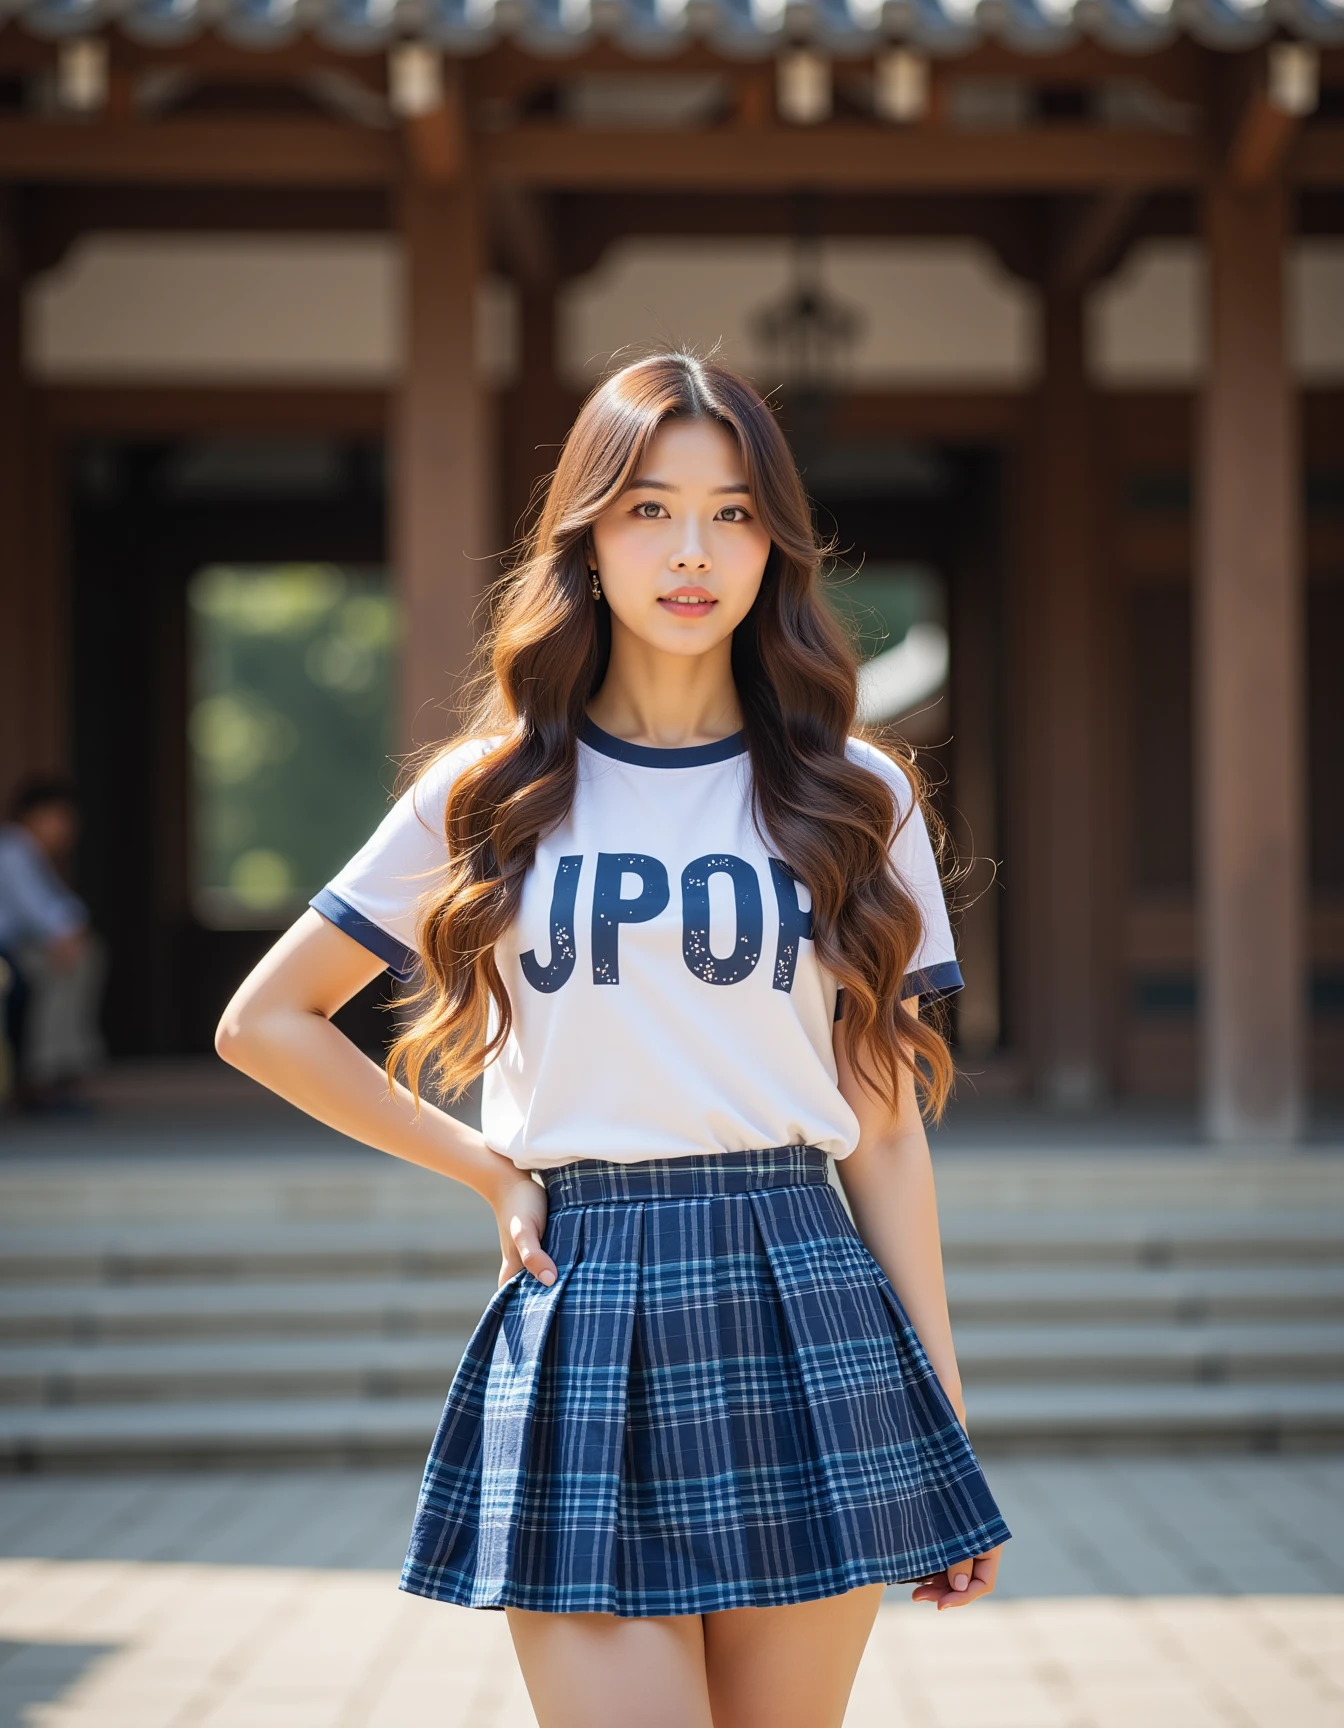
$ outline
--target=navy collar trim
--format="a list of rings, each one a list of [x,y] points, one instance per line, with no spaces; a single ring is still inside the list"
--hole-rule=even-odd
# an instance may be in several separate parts
[[[657,747],[633,743],[607,732],[585,713],[577,736],[597,752],[627,763],[656,768],[679,768],[706,765],[729,759],[745,752],[747,748],[745,729],[741,729],[726,737],[701,745],[678,747]]]

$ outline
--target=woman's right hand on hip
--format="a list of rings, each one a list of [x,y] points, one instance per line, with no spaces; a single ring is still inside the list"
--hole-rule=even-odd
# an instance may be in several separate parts
[[[492,1202],[497,1224],[502,1253],[502,1263],[498,1283],[502,1285],[523,1268],[546,1285],[554,1284],[557,1275],[555,1263],[540,1245],[548,1214],[548,1197],[545,1188],[520,1170],[515,1179],[507,1181]]]

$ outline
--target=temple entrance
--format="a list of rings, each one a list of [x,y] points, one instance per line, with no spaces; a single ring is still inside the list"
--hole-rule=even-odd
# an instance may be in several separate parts
[[[1001,989],[1013,878],[1004,866],[1002,791],[1003,679],[998,657],[1008,556],[1008,528],[1002,506],[1003,451],[994,444],[872,437],[836,440],[811,464],[807,478],[819,510],[821,532],[834,538],[836,569],[827,588],[861,648],[860,715],[864,720],[891,724],[912,747],[932,789],[932,807],[945,825],[950,887],[967,984],[948,1004],[954,1038],[968,1057],[994,1059],[1008,1040],[1011,1014]]]
[[[379,819],[393,778],[396,612],[385,567],[382,447],[371,439],[212,436],[82,439],[69,447],[72,718],[75,768],[85,801],[80,879],[112,953],[106,1025],[115,1056],[165,1056],[207,1052],[220,1010],[237,981]],[[379,1023],[363,1000],[348,1011],[363,1040],[375,1042]]]

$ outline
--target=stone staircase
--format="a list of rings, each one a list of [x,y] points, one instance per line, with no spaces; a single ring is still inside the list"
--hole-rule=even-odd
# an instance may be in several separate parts
[[[489,1212],[468,1192],[374,1153],[252,1151],[245,1157],[19,1160],[0,1167],[0,1469],[423,1459],[463,1345],[493,1287],[499,1259]],[[974,1442],[982,1451],[1328,1447],[1344,1443],[1344,1156],[1337,1152],[1222,1156],[1187,1149],[1139,1154],[952,1152],[937,1156],[949,1296]]]

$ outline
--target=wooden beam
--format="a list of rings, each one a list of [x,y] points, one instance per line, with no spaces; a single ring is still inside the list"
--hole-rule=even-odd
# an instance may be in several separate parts
[[[590,131],[546,123],[525,125],[480,140],[481,169],[489,181],[581,190],[640,188],[647,190],[792,190],[800,188],[863,190],[1065,190],[1098,187],[1190,187],[1202,181],[1209,167],[1208,149],[1200,138],[1160,132],[1066,125],[996,131],[943,131],[931,128],[887,129],[842,123],[813,128],[713,129],[675,133]]]
[[[448,188],[410,179],[401,192],[400,213],[405,255],[407,349],[397,403],[395,441],[394,554],[405,611],[400,708],[401,741],[404,747],[441,737],[451,728],[443,707],[457,697],[475,645],[479,598],[495,566],[487,559],[496,535],[490,483],[495,468],[492,432],[476,358],[476,298],[483,261],[480,212],[473,191],[464,185]]]
[[[483,173],[490,181],[578,191],[789,191],[805,185],[840,193],[997,193],[1129,187],[1177,190],[1197,188],[1207,177],[1211,161],[1206,143],[1197,137],[1060,125],[1003,132],[884,131],[840,124],[803,133],[779,129],[630,134],[533,125],[481,139],[477,147]],[[398,133],[325,121],[203,118],[56,120],[0,118],[0,181],[241,187],[383,187],[395,185],[404,169],[405,149]],[[1317,123],[1301,131],[1288,166],[1294,179],[1309,187],[1344,187],[1344,126]]]
[[[368,233],[385,233],[391,225],[391,202],[387,188],[199,187],[108,185],[44,186],[34,201],[30,226],[29,267],[35,274],[56,267],[74,241],[86,233]]]
[[[747,199],[730,190],[719,192],[661,192],[657,196],[621,191],[552,194],[558,273],[564,277],[587,273],[613,241],[633,235],[714,237],[795,236],[798,222],[797,199],[789,192],[763,191]],[[1031,199],[1006,194],[843,191],[827,195],[820,221],[827,237],[975,237],[984,240],[1016,274],[1038,276],[1040,260]],[[492,207],[505,189],[499,186],[492,195]]]
[[[42,424],[58,437],[96,433],[117,436],[173,437],[202,433],[352,434],[380,437],[388,430],[391,401],[389,392],[381,388],[335,387],[176,385],[108,385],[43,385],[37,407]]]
[[[45,120],[0,119],[0,181],[135,182],[162,185],[353,186],[386,185],[400,177],[404,159],[401,141],[395,133],[322,121],[185,118],[158,122],[141,119]]]
[[[1288,193],[1281,179],[1251,194],[1221,175],[1205,196],[1205,225],[1210,287],[1210,349],[1198,461],[1195,614],[1196,773],[1201,981],[1202,1111],[1207,1134],[1216,1141],[1292,1141],[1300,1131],[1304,1115],[1305,983],[1304,601],[1297,407],[1290,380],[1286,338],[1285,253]]]

